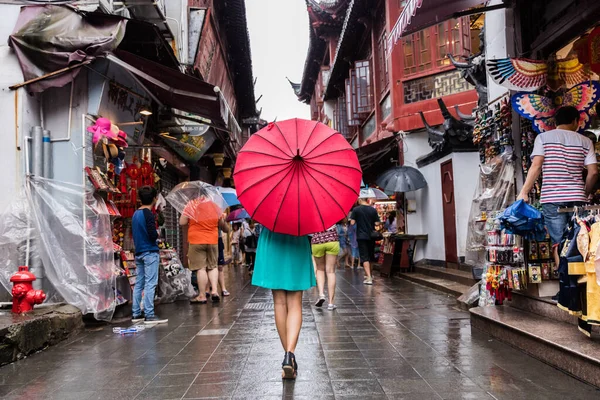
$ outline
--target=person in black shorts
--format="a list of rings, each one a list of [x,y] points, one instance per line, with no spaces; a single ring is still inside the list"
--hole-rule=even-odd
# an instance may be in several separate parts
[[[359,199],[359,205],[353,210],[350,218],[352,225],[356,225],[357,229],[357,239],[360,259],[365,271],[365,279],[363,283],[367,285],[372,285],[371,262],[375,260],[375,243],[371,236],[372,232],[375,230],[375,226],[380,223],[379,215],[375,209],[369,205],[367,199]]]

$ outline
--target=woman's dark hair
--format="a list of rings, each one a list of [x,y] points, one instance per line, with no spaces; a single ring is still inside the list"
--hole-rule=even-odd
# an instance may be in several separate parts
[[[388,219],[390,224],[393,223],[396,217],[395,213],[391,212],[389,212],[388,215]]]
[[[155,188],[150,186],[142,186],[144,187],[140,188],[138,194],[141,201],[142,205],[151,205],[156,197],[157,197],[157,192]]]
[[[555,115],[556,125],[561,125],[570,124],[574,122],[578,122],[580,118],[580,114],[578,109],[572,106],[566,106],[559,108]]]

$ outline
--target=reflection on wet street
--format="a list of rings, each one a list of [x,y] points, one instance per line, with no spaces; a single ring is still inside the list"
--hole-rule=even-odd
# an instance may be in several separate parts
[[[194,398],[273,399],[290,398],[327,399],[591,399],[600,397],[595,389],[481,333],[471,331],[468,313],[455,308],[455,300],[442,293],[402,280],[377,279],[372,287],[362,285],[362,274],[348,270],[338,273],[338,309],[333,312],[313,307],[316,291],[307,292],[304,303],[304,324],[296,354],[299,366],[298,381],[282,383],[280,365],[283,353],[274,324],[272,299],[269,292],[251,286],[242,270],[229,268],[232,296],[219,305],[189,305],[187,301],[158,307],[159,312],[170,319],[168,325],[156,327],[136,335],[124,337],[112,333],[112,326],[86,332],[46,351],[0,369],[0,395],[10,399],[171,399]]]

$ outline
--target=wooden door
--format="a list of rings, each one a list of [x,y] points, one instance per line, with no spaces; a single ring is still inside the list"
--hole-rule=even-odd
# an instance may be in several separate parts
[[[454,193],[454,185],[452,159],[441,164],[441,174],[443,213],[444,232],[445,252],[445,256],[446,266],[449,268],[458,269],[458,265],[456,223],[455,198]]]

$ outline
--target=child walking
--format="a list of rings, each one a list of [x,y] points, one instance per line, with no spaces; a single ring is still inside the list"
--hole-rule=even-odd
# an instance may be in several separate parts
[[[158,238],[154,214],[151,210],[156,202],[157,198],[157,192],[155,188],[149,186],[145,186],[139,189],[138,195],[141,201],[142,205],[134,214],[132,218],[132,228],[135,250],[136,271],[137,275],[133,295],[133,304],[132,308],[133,314],[132,322],[138,322],[143,320],[147,324],[154,324],[167,323],[169,320],[156,316],[154,310],[154,301],[155,291],[158,281],[158,270],[160,262],[159,249],[156,242]],[[142,292],[144,295],[144,311],[141,310]]]

